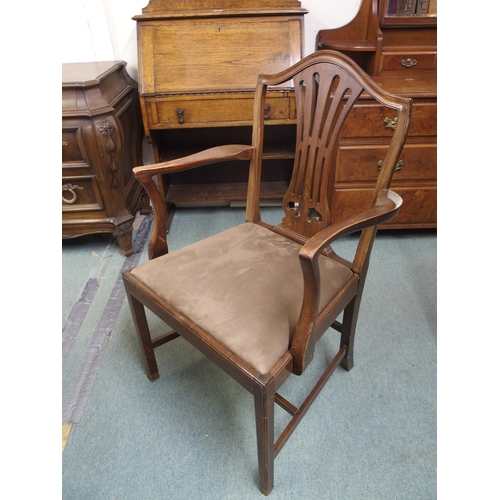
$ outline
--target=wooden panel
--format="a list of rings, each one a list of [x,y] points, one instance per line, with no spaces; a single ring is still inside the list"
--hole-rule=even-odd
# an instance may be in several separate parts
[[[336,177],[336,182],[375,182],[379,173],[378,162],[384,159],[388,148],[382,145],[350,146],[340,146],[338,153]],[[404,180],[430,180],[435,181],[437,177],[437,144],[406,144],[400,158],[404,165],[398,170],[394,172],[393,182]]]
[[[386,227],[396,227],[403,225],[408,228],[411,227],[435,227],[437,220],[437,188],[434,186],[410,187],[405,187],[394,185],[390,188],[403,198],[403,204],[400,213],[390,223],[383,225]],[[359,211],[367,208],[373,191],[369,189],[339,189],[335,191],[335,200],[333,214],[334,220],[340,220],[359,213]]]
[[[386,119],[392,119],[395,115],[393,110],[384,108],[383,106],[374,103],[372,104],[363,104],[355,106],[351,113],[346,120],[342,134],[344,138],[358,138],[391,137],[394,130],[385,124]],[[414,103],[412,113],[412,117],[408,133],[408,137],[417,136],[435,136],[437,133],[437,107],[435,102]]]
[[[220,183],[190,184],[172,185],[168,193],[167,201],[179,204],[202,204],[208,201],[246,201],[247,197],[248,185],[245,181],[241,183]],[[263,181],[261,185],[260,200],[281,200],[285,193],[289,183],[283,181],[267,182]]]
[[[244,18],[194,19],[179,19],[174,22],[142,22],[138,23],[140,60],[142,77],[140,90],[142,94],[214,92],[246,90],[255,89],[258,73],[275,73],[285,69],[299,60],[301,56],[301,47],[295,40],[300,40],[301,26],[301,18],[261,17]]]

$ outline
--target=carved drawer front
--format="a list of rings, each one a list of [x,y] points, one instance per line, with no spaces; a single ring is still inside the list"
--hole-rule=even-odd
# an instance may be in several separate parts
[[[397,125],[396,114],[393,109],[389,109],[374,103],[372,103],[355,106],[345,122],[342,134],[343,138],[366,138],[385,137],[390,138],[394,130]],[[420,103],[414,103],[408,136],[435,136],[437,133],[437,107],[435,103],[429,102],[424,102]]]
[[[104,205],[95,176],[90,175],[88,176],[75,176],[62,178],[62,212],[79,212],[89,210],[104,210]]]
[[[220,97],[215,95],[172,98],[145,98],[149,126],[152,129],[175,128],[210,127],[237,125],[251,125],[253,118],[253,94],[242,96],[237,95]],[[267,101],[266,119],[270,121],[286,121],[290,119],[289,97],[270,97]]]
[[[62,159],[63,163],[71,163],[88,165],[84,146],[81,137],[81,129],[78,127],[74,128],[62,128]]]
[[[386,225],[388,227],[403,224],[416,227],[434,225],[437,223],[437,190],[436,186],[408,187],[392,186],[391,189],[401,196],[403,200],[403,204],[400,213]],[[335,198],[333,214],[337,220],[352,216],[367,208],[369,204],[372,193],[370,189],[340,189],[335,191]]]
[[[337,159],[336,182],[375,182],[384,158],[388,148],[381,145],[355,146],[341,145],[339,149]],[[437,177],[437,144],[406,144],[403,150],[393,176],[393,182],[401,180],[424,180],[435,181]]]
[[[437,67],[437,51],[411,53],[399,51],[397,52],[382,52],[381,56],[380,69],[381,74],[390,72],[393,73],[400,74],[400,72],[407,72],[412,73],[415,71],[435,71]]]

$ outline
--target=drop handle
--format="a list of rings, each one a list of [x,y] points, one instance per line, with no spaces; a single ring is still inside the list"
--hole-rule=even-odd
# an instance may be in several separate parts
[[[402,169],[404,165],[404,161],[403,160],[399,160],[396,165],[394,169],[394,172],[398,171]],[[377,166],[378,166],[378,170],[380,171],[383,165],[383,160],[379,160]]]
[[[178,123],[182,125],[183,123],[184,125],[184,109],[182,108],[178,108],[176,111],[176,112],[178,116]]]

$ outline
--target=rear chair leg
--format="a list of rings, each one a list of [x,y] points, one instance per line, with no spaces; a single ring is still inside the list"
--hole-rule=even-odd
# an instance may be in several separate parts
[[[353,358],[353,347],[358,315],[360,304],[360,299],[359,295],[356,295],[344,310],[343,321],[342,320],[341,340],[339,344],[348,346],[345,357],[341,360],[341,365],[345,370],[349,371],[354,367]]]
[[[255,392],[254,397],[257,436],[258,456],[259,469],[260,491],[267,496],[273,488],[274,482],[274,395],[269,393],[266,387],[258,387]]]
[[[143,304],[130,294],[128,294],[128,299],[136,330],[143,353],[146,364],[147,371],[149,379],[153,382],[160,377],[151,337],[145,311]]]

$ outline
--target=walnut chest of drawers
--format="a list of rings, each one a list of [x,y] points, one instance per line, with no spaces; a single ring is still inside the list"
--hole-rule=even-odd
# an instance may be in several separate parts
[[[402,197],[404,207],[397,216],[388,223],[384,224],[384,228],[400,229],[436,227],[437,219],[437,110],[435,88],[426,89],[425,82],[380,76],[374,78],[386,91],[413,98],[412,118],[405,145],[393,176],[391,188]],[[380,163],[384,157],[394,129],[397,125],[390,112],[376,102],[368,99],[355,107],[346,122],[342,139],[339,143],[336,175],[334,183],[334,218],[353,215],[363,208],[368,206],[371,190],[376,180]]]
[[[318,31],[316,45],[318,50],[329,49],[341,51],[356,61],[382,88],[391,93],[413,99],[413,112],[407,140],[390,187],[403,197],[403,205],[399,214],[382,228],[437,228],[437,18],[435,14],[436,2],[396,2],[388,0],[362,0],[358,13],[351,22],[340,28]],[[396,124],[389,113],[373,101],[366,100],[355,109],[346,126],[338,155],[338,168],[334,182],[335,193],[338,197],[335,203],[335,212],[347,215],[360,208],[367,200],[367,187],[374,182],[378,166]],[[412,4],[416,9],[414,15],[402,15],[406,4]]]
[[[92,233],[111,233],[116,236],[121,254],[132,255],[132,224],[142,196],[142,189],[132,173],[132,168],[141,164],[142,125],[138,100],[137,84],[125,70],[126,63],[122,61],[75,63],[63,64],[62,71],[62,238],[72,238]]]

